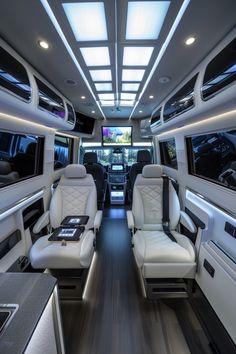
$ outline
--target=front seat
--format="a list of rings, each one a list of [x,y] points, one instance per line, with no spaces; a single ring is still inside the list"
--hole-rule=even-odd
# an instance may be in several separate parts
[[[132,197],[133,189],[136,178],[138,174],[142,173],[143,167],[146,165],[151,164],[151,155],[149,150],[139,150],[137,154],[137,162],[132,165],[129,172],[129,182],[128,195],[129,201],[132,201]]]
[[[163,218],[163,188],[162,167],[159,165],[148,165],[143,168],[142,174],[137,175],[134,187],[133,196],[132,211],[127,211],[128,228],[132,230],[133,236],[132,242],[135,259],[143,277],[147,284],[150,279],[181,279],[185,278],[190,279],[194,278],[196,265],[195,260],[195,250],[193,244],[188,238],[177,231],[177,226],[179,221],[192,232],[196,232],[196,228],[192,221],[186,213],[180,210],[179,200],[175,190],[169,180],[169,228],[176,241],[172,241],[163,230],[162,220]],[[163,286],[166,290],[167,285]]]
[[[94,152],[88,152],[84,154],[83,163],[86,169],[87,173],[91,174],[93,176],[97,190],[97,194],[98,206],[99,209],[103,209],[105,200],[106,188],[107,184],[105,179],[105,175],[106,173],[104,167],[100,164],[98,162],[97,158],[97,154]]]
[[[18,179],[19,179],[19,175],[16,171],[12,171],[10,163],[7,161],[0,160],[0,182],[1,184],[5,184],[10,183]]]
[[[37,234],[46,226],[49,225],[54,229],[60,226],[61,222],[66,216],[79,215],[88,215],[89,219],[84,231],[79,242],[69,242],[65,245],[61,242],[54,242],[48,241],[49,235],[41,237],[35,242],[31,248],[29,256],[32,268],[67,269],[89,268],[94,251],[94,241],[96,232],[100,227],[102,215],[102,211],[97,211],[97,201],[96,188],[93,179],[91,175],[86,174],[86,168],[82,165],[73,164],[67,166],[52,197],[50,205],[50,209],[41,216],[33,228],[33,232]]]

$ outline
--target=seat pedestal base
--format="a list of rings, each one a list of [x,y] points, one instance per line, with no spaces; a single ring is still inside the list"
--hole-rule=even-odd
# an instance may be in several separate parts
[[[82,300],[82,297],[88,273],[89,268],[85,268],[87,269],[50,269],[50,274],[54,276],[58,280],[59,296],[61,300],[70,300],[77,301]]]

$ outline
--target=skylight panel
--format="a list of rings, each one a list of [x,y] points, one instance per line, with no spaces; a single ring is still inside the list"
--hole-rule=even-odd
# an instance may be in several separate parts
[[[91,70],[89,71],[93,81],[111,81],[112,79],[111,74],[111,70]]]
[[[108,47],[91,47],[87,48],[80,48],[82,55],[87,66],[106,66],[110,65],[110,59]]]
[[[158,38],[161,29],[171,1],[133,1],[128,3],[128,9],[126,31],[126,40],[140,40],[144,39],[153,40]]]
[[[104,2],[86,2],[82,3],[66,3],[62,4],[67,17],[73,32],[77,41],[93,41],[106,40],[108,39],[106,22],[104,6]]]
[[[128,106],[133,107],[134,105],[134,101],[128,100],[120,100],[120,106]]]
[[[102,106],[114,106],[115,105],[115,101],[113,100],[114,101],[110,100],[111,101],[107,100],[101,100],[100,102]]]
[[[126,66],[144,66],[148,65],[153,51],[154,47],[124,47],[123,61],[123,65]]]
[[[99,91],[112,91],[112,83],[95,83],[96,90]]]
[[[140,84],[138,83],[122,83],[122,91],[138,91]]]
[[[114,100],[114,93],[111,93],[107,94],[98,94],[99,99],[102,100]]]
[[[135,100],[136,94],[130,93],[121,93],[121,100]]]
[[[145,71],[146,70],[136,69],[123,69],[122,72],[122,81],[129,81],[138,82],[142,81]]]

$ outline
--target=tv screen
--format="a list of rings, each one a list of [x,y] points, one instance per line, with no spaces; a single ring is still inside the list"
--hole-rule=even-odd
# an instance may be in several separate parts
[[[73,130],[73,131],[86,134],[92,134],[93,132],[95,121],[95,119],[84,115],[80,113],[76,112],[76,119],[75,126]]]
[[[103,126],[102,129],[102,142],[103,146],[131,146],[132,144],[132,127],[114,127]]]

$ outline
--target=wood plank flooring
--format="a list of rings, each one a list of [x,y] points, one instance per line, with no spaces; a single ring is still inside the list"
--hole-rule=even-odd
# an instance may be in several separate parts
[[[125,217],[125,210],[116,208],[105,211],[101,230],[98,237],[97,250],[93,265],[89,283],[84,300],[80,302],[63,302],[62,311],[66,349],[66,354],[186,354],[191,353],[174,310],[163,301],[150,301],[144,298],[142,292],[132,252],[130,236]],[[197,341],[198,349],[195,353],[209,353]],[[193,344],[197,342],[192,340]]]

